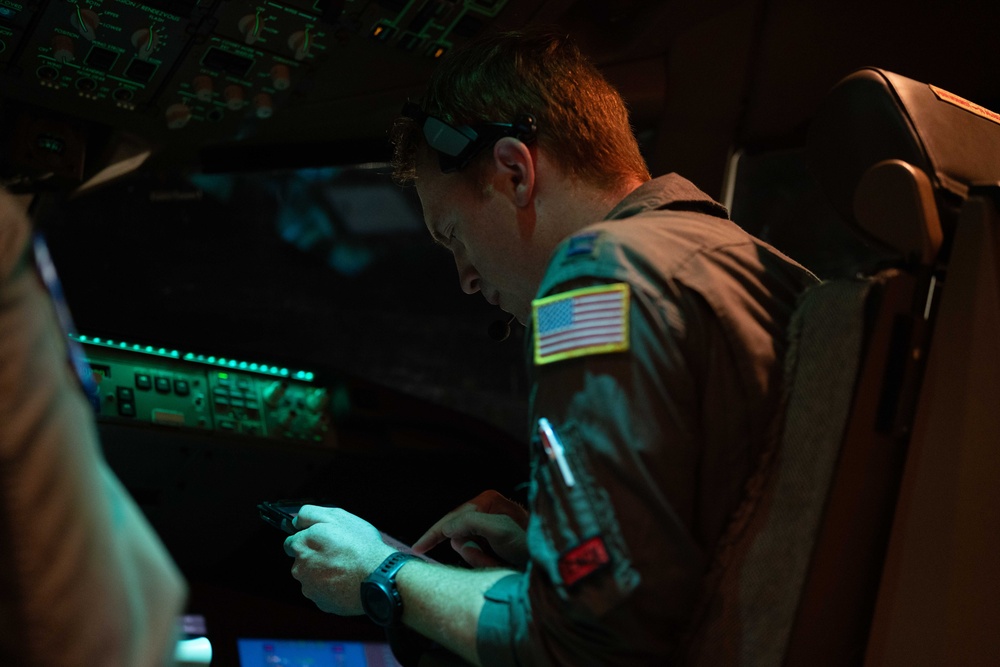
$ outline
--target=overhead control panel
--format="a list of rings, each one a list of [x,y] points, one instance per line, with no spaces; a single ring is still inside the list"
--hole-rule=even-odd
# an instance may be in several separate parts
[[[32,81],[46,90],[60,95],[62,110],[80,109],[85,106],[94,109],[109,107],[130,110],[143,107],[153,100],[158,89],[170,77],[170,66],[186,49],[197,19],[130,2],[104,0],[99,2],[55,3],[55,7],[40,13],[24,43],[17,64],[24,84]]]
[[[38,2],[0,0],[0,127],[8,128],[6,157],[0,157],[0,176],[9,183],[18,169],[27,179],[55,174],[73,182],[90,177],[88,166],[105,149],[91,128],[95,123],[111,132],[125,131],[148,142],[154,150],[198,147],[253,136],[289,108],[322,115],[324,104],[409,85],[458,42],[478,34],[503,11],[509,0],[305,0],[284,2],[235,0],[53,0]],[[301,141],[294,131],[304,123],[289,121],[288,139]]]
[[[316,385],[314,373],[275,366],[85,336],[76,336],[91,367],[100,392],[99,421],[142,423],[330,447],[338,444],[332,427],[334,404],[339,398],[336,391]]]

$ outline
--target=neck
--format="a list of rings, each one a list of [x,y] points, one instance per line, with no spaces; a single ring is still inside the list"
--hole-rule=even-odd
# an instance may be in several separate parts
[[[611,210],[626,196],[642,183],[640,179],[635,179],[614,190],[603,189],[581,182],[577,179],[566,179],[564,187],[556,188],[545,203],[549,215],[545,215],[548,240],[553,248],[564,239],[574,234],[584,227],[604,219]]]

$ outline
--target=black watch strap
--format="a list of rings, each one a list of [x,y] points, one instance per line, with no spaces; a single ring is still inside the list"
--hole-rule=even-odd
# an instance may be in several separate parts
[[[361,600],[364,611],[374,622],[383,627],[394,627],[400,624],[403,606],[401,597],[396,587],[395,578],[398,571],[410,560],[418,556],[401,552],[395,552],[385,559],[361,584]]]

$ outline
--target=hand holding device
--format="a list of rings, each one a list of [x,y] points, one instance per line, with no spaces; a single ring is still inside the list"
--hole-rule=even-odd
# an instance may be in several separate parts
[[[297,530],[293,523],[301,507],[308,504],[328,507],[332,505],[321,501],[298,499],[284,499],[286,500],[269,501],[261,502],[257,506],[260,518],[270,525],[288,534],[294,534]]]

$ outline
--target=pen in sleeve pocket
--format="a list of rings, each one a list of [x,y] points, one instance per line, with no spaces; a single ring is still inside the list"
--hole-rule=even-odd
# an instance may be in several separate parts
[[[563,446],[547,418],[542,417],[538,421],[539,432],[543,448],[550,459],[556,462],[564,482],[567,487],[572,487],[576,483],[573,475],[566,460]]]

